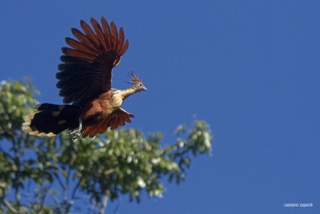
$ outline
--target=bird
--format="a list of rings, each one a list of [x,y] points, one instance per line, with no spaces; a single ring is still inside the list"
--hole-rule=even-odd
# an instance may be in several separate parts
[[[129,81],[130,87],[123,90],[112,88],[112,69],[119,64],[122,56],[128,49],[129,43],[125,36],[123,28],[118,29],[113,21],[109,24],[103,16],[100,25],[96,19],[92,17],[90,20],[92,27],[84,21],[80,19],[80,25],[83,32],[75,28],[70,29],[75,38],[66,37],[65,40],[69,47],[62,47],[61,63],[58,66],[58,72],[55,74],[58,81],[56,85],[59,90],[59,95],[63,97],[63,104],[61,105],[46,103],[39,105],[34,113],[26,115],[22,126],[22,130],[27,133],[32,135],[53,137],[66,129],[73,139],[79,137],[93,137],[99,134],[103,134],[108,128],[115,129],[119,126],[123,126],[127,123],[131,123],[131,119],[134,115],[121,108],[123,101],[135,93],[147,90],[141,79],[132,71],[130,73],[131,80]]]

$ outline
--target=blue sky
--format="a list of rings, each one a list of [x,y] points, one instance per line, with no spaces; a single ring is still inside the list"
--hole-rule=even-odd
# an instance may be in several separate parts
[[[107,213],[112,213],[118,205],[117,214],[130,213],[176,214],[183,213],[320,213],[320,128],[319,124],[320,118],[320,1],[277,0],[259,1],[254,0],[196,1],[58,1],[0,1],[0,26],[1,44],[0,80],[22,80],[24,76],[31,76],[35,85],[42,93],[37,99],[42,102],[62,103],[62,99],[58,96],[55,75],[65,36],[71,36],[70,27],[79,27],[80,18],[88,21],[91,16],[98,18],[105,16],[109,21],[114,20],[117,26],[123,26],[130,45],[120,64],[114,71],[113,87],[126,89],[129,71],[133,70],[141,77],[148,88],[148,92],[135,95],[125,102],[124,108],[136,116],[130,127],[140,128],[144,133],[159,131],[165,132],[164,144],[174,141],[173,132],[178,125],[196,118],[205,120],[211,125],[214,136],[212,156],[193,159],[186,181],[179,186],[167,184],[163,199],[144,197],[141,204],[129,203],[127,196],[108,206]],[[313,208],[284,208],[284,203],[313,203]]]

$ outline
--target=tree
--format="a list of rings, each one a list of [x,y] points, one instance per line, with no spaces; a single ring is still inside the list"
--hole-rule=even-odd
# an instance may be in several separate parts
[[[212,137],[209,126],[206,122],[197,120],[190,124],[180,125],[176,131],[177,141],[167,147],[161,148],[162,133],[158,132],[145,137],[142,132],[136,129],[120,129],[107,132],[103,135],[93,138],[82,138],[72,141],[67,133],[63,133],[54,138],[40,138],[28,135],[21,131],[21,125],[23,121],[23,116],[31,112],[33,107],[38,104],[33,95],[38,92],[28,79],[25,83],[14,81],[2,81],[0,88],[0,200],[2,207],[0,211],[4,213],[67,213],[78,209],[76,202],[87,199],[92,206],[88,212],[95,213],[104,213],[108,200],[113,201],[123,195],[128,195],[130,200],[139,202],[142,190],[151,196],[161,197],[164,190],[163,179],[168,178],[170,182],[179,183],[184,180],[186,170],[190,167],[190,157],[205,154],[210,154]]]

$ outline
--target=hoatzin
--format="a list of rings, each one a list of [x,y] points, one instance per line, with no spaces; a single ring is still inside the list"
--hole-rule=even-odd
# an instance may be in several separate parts
[[[101,20],[101,25],[93,18],[90,19],[93,29],[85,22],[81,20],[80,23],[84,33],[74,28],[70,29],[77,40],[66,37],[66,43],[71,47],[63,47],[61,59],[62,63],[58,65],[59,72],[55,75],[58,80],[57,86],[60,90],[59,96],[64,97],[63,101],[66,105],[59,105],[44,103],[39,106],[36,113],[25,116],[22,129],[29,134],[41,136],[53,136],[67,129],[73,138],[80,136],[84,137],[88,136],[92,137],[99,133],[104,133],[109,127],[113,129],[131,122],[130,118],[134,116],[120,107],[124,100],[131,95],[138,92],[147,90],[141,80],[133,72],[129,73],[132,79],[129,83],[133,86],[124,90],[118,90],[111,87],[112,71],[113,67],[119,64],[121,56],[126,52],[129,43],[125,38],[123,28],[118,29],[113,22],[109,25],[103,16]]]

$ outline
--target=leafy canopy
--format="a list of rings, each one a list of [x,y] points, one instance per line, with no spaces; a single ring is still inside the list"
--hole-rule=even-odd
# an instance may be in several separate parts
[[[0,89],[0,201],[2,205],[1,212],[12,213],[66,213],[79,209],[78,202],[87,201],[90,213],[104,213],[108,199],[113,201],[124,195],[128,195],[130,200],[141,201],[141,192],[145,191],[149,196],[161,197],[164,191],[163,181],[166,177],[170,182],[174,181],[178,184],[185,179],[185,173],[191,163],[191,155],[196,156],[204,154],[210,154],[211,148],[212,135],[209,126],[206,122],[197,120],[190,124],[180,125],[176,131],[177,141],[166,147],[161,147],[162,133],[158,132],[145,137],[142,132],[136,129],[120,129],[112,131],[108,131],[103,135],[93,138],[80,138],[75,141],[71,140],[67,133],[63,133],[54,138],[39,138],[25,134],[20,130],[23,122],[23,116],[31,112],[38,103],[34,97],[34,93],[39,93],[27,79],[25,83],[14,81],[2,81]],[[26,194],[30,197],[21,197]]]

